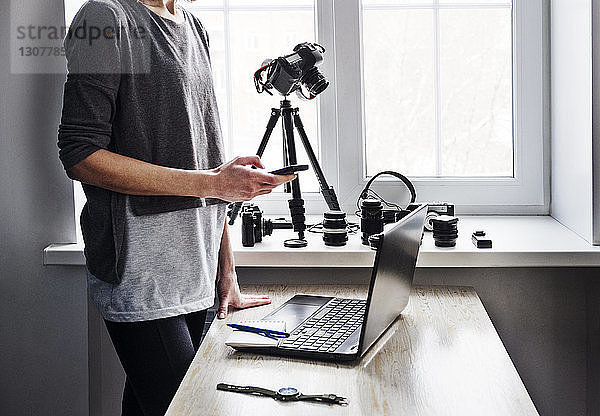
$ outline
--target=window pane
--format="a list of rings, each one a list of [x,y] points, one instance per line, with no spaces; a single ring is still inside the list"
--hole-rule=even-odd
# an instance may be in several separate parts
[[[363,49],[366,173],[368,177],[384,169],[393,169],[411,176],[483,176],[490,177],[513,176],[512,45],[512,6],[509,0],[431,1],[410,0],[395,2],[387,0],[363,0]]]
[[[418,5],[429,4],[433,4],[435,0],[406,0],[402,1],[394,0],[363,0],[362,2],[363,6],[368,7],[374,6],[376,7],[383,6],[388,7],[403,6]]]
[[[281,0],[229,0],[229,4],[231,8],[238,7],[248,7],[250,8],[258,6],[269,7],[277,6],[278,7],[290,7],[305,6],[311,8],[314,6],[314,0],[295,0],[291,1]]]
[[[279,107],[282,97],[275,92],[273,97],[266,93],[258,94],[255,89],[252,76],[265,60],[292,53],[295,45],[302,42],[315,40],[314,13],[311,9],[306,11],[293,10],[271,11],[241,11],[231,10],[230,15],[230,43],[231,47],[232,151],[234,155],[255,154],[266,128],[272,107]],[[290,98],[293,105],[299,107],[301,117],[315,153],[319,155],[317,120],[318,109],[316,101],[305,102],[298,99],[294,93]],[[283,166],[283,139],[280,121],[273,133],[262,160],[269,169],[275,169]],[[315,175],[311,171],[300,175],[302,190],[308,192],[315,192],[319,190]],[[298,163],[309,163],[300,141],[296,134],[296,143]]]
[[[512,102],[511,9],[484,9],[480,10],[440,10],[440,30],[441,48],[440,52],[441,100],[441,135],[442,155],[441,172],[442,176],[513,176]]]
[[[420,9],[418,10],[365,10],[363,20],[364,70],[366,140],[366,158],[367,174],[371,176],[380,171],[389,169],[413,176],[435,175],[435,123],[433,14],[432,10]]]
[[[198,1],[188,0],[184,0],[186,4],[186,8],[190,9],[213,8],[222,8],[223,6],[223,0],[204,0]]]
[[[64,0],[65,14],[65,25],[70,26],[75,15],[81,7],[85,2],[87,0]]]
[[[192,11],[201,21],[209,35],[211,63],[215,90],[217,99],[223,135],[225,139],[226,149],[227,154],[231,154],[229,142],[227,139],[229,135],[227,92],[226,47],[224,24],[224,13],[221,11],[210,11],[199,8],[193,8]],[[197,2],[191,4],[197,4]]]
[[[201,2],[194,2],[187,5],[202,21],[210,35],[211,56],[216,91],[228,156],[255,154],[266,128],[272,107],[279,107],[282,97],[275,92],[273,96],[256,93],[253,81],[253,74],[261,65],[263,61],[292,53],[295,45],[306,41],[315,42],[314,0],[230,0],[228,9],[224,9],[221,1],[213,0],[212,8]],[[293,105],[299,107],[302,120],[314,150],[319,159],[318,112],[317,100],[309,102],[301,101],[294,93],[290,98]],[[262,160],[268,169],[276,169],[283,166],[283,139],[280,121],[272,135]],[[300,175],[302,192],[317,192],[319,188],[315,175],[311,171]],[[309,163],[301,142],[296,134],[296,142],[298,163]],[[223,11],[213,11],[218,2]],[[227,20],[229,32],[224,28]]]
[[[479,5],[493,5],[495,6],[500,5],[509,6],[512,4],[512,0],[456,0],[439,0],[439,4],[464,4],[473,5],[475,8]]]

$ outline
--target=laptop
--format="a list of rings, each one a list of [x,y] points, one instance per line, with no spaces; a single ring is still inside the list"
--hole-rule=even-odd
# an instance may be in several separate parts
[[[350,299],[297,294],[273,312],[262,319],[272,321],[285,321],[290,337],[280,339],[275,347],[236,347],[237,350],[272,355],[280,355],[324,361],[353,361],[365,354],[402,312],[408,303],[418,254],[422,238],[427,206],[420,205],[400,221],[383,232],[373,267],[367,299]]]

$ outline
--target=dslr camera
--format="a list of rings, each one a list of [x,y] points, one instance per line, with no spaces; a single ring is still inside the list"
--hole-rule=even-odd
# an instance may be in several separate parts
[[[263,213],[258,206],[251,204],[244,204],[241,209],[242,226],[241,230],[242,234],[242,245],[245,247],[254,247],[256,243],[262,243],[263,237],[272,235],[274,229],[292,229],[293,225],[283,219],[272,220],[263,218]]]
[[[317,68],[323,61],[324,46],[314,43],[305,42],[295,46],[292,54],[264,61],[262,66],[255,72],[254,77],[255,86],[258,93],[266,92],[273,95],[270,90],[274,89],[283,96],[287,96],[295,91],[300,98],[312,99],[325,90],[330,83]]]

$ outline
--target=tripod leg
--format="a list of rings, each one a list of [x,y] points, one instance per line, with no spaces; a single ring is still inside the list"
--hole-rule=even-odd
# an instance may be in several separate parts
[[[288,166],[292,164],[289,159],[288,146],[288,142],[286,138],[286,128],[285,123],[282,122],[282,135],[283,139],[282,143],[283,159],[283,166]],[[283,185],[284,187],[284,193],[288,194],[292,193],[292,187],[290,182],[288,182]]]
[[[292,198],[288,201],[293,225],[295,233],[298,231],[299,239],[303,240],[306,228],[305,219],[305,210],[300,187],[299,179],[298,177],[291,182],[292,194]],[[294,139],[294,126],[292,116],[293,109],[289,106],[289,102],[287,102],[287,107],[285,104],[287,100],[281,103],[284,107],[282,109],[283,120],[284,138],[286,142],[286,156],[289,163],[293,165],[297,163],[296,151]]]
[[[281,110],[276,108],[272,108],[271,116],[269,120],[262,140],[256,153],[261,158],[264,153],[264,151],[268,143],[270,137],[279,119],[281,114]]]
[[[281,110],[277,108],[272,108],[271,115],[268,122],[266,129],[258,149],[256,153],[258,157],[262,157],[271,135],[279,119],[281,114]],[[237,202],[232,204],[230,213],[229,214],[229,225],[233,225],[238,215],[243,203],[241,202]]]
[[[305,149],[310,162],[313,168],[321,189],[321,192],[330,210],[340,210],[339,203],[333,187],[329,186],[322,170],[313,150],[299,115],[299,111],[296,107],[293,112],[295,126]]]

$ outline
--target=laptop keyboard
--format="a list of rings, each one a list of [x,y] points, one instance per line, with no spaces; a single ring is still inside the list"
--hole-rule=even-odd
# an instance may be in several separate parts
[[[363,318],[365,312],[366,300],[334,298],[314,315],[304,322],[290,334],[291,335],[279,344],[280,347],[287,348],[321,352],[333,352],[362,324]]]

